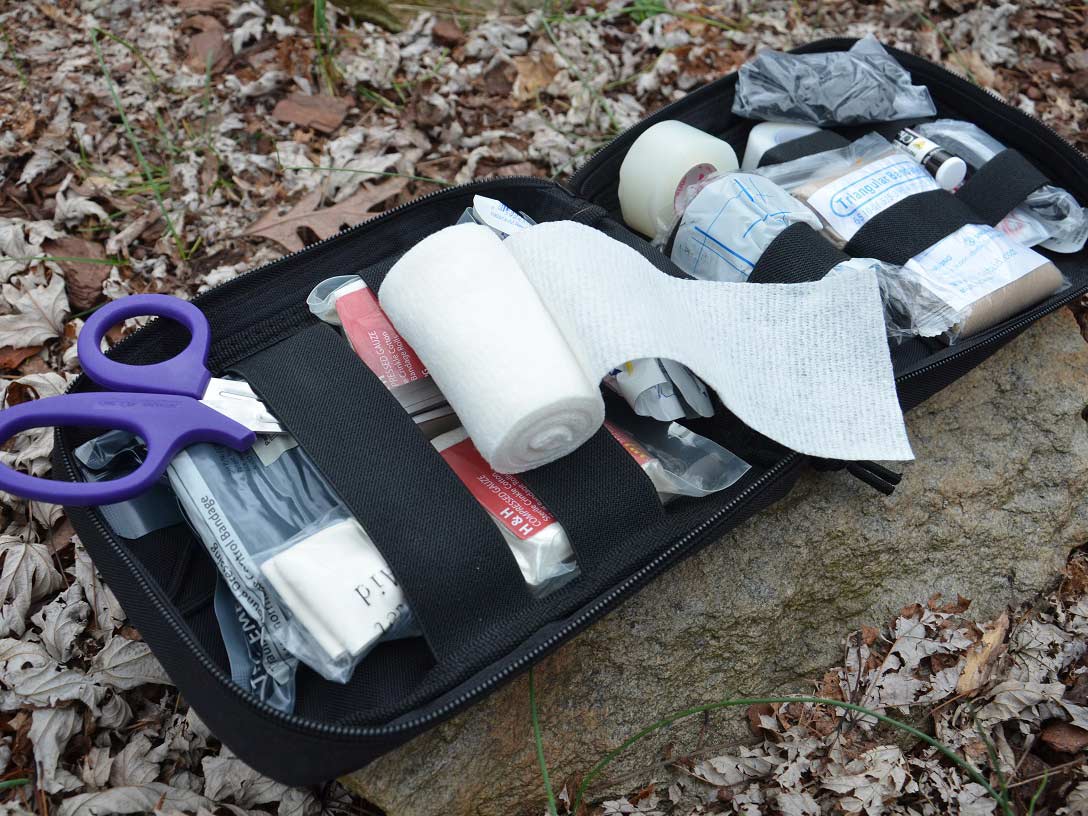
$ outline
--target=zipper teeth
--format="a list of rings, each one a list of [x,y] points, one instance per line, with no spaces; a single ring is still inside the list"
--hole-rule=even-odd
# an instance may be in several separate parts
[[[347,737],[379,736],[413,730],[441,718],[513,674],[606,610],[617,598],[647,578],[680,550],[707,532],[763,487],[782,477],[803,459],[802,455],[791,452],[723,507],[689,531],[543,642],[467,691],[423,716],[385,726],[348,726],[316,722],[277,710],[237,686],[218,665],[209,658],[160,599],[144,574],[143,569],[117,541],[95,509],[88,509],[87,516],[101,536],[134,576],[137,584],[181,640],[209,673],[244,702],[263,715],[304,731]],[[642,123],[676,108],[684,100],[679,100],[643,118],[593,154],[570,178],[569,183],[554,185],[539,177],[517,176],[471,182],[437,190],[392,208],[349,229],[263,265],[232,280],[215,286],[193,299],[198,303],[215,291],[307,253],[327,243],[359,232],[424,202],[503,182],[530,183],[557,187],[577,196],[579,177],[591,163],[613,143]],[[903,382],[948,365],[953,361],[994,344],[1071,301],[1088,289],[1086,285],[1071,290],[1056,301],[1029,311],[1019,319],[978,343],[897,377],[896,382]],[[1042,127],[1077,156],[1081,155],[1071,143],[1047,124],[1011,106],[993,91],[976,85],[963,76],[943,66],[926,61],[921,64],[931,71],[943,72],[972,90],[982,92],[1034,127]],[[62,445],[59,450],[70,480],[79,478],[69,451]],[[850,42],[845,38],[834,38],[819,43],[831,46]],[[120,348],[142,333],[142,329],[120,341],[114,348]],[[69,389],[82,380],[82,374]]]

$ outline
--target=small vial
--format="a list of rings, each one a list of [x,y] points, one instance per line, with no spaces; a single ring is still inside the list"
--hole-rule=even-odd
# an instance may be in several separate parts
[[[896,136],[896,143],[930,173],[942,189],[953,191],[963,183],[967,173],[967,163],[961,158],[954,155],[937,144],[910,128],[903,128]]]

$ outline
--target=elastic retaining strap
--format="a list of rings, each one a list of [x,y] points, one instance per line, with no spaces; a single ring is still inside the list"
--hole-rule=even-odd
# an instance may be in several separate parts
[[[582,573],[593,571],[597,565],[615,559],[626,541],[638,532],[664,519],[664,510],[652,483],[638,465],[606,428],[601,428],[592,438],[572,453],[548,465],[518,475],[563,526],[571,542]]]
[[[975,172],[956,193],[956,197],[976,212],[990,225],[995,225],[1037,189],[1048,182],[1048,178],[1020,153],[1013,149],[1005,149],[996,155]]]
[[[794,223],[777,236],[759,257],[749,278],[750,283],[802,283],[820,280],[837,264],[849,259],[848,255],[839,250],[805,223]]]
[[[482,635],[489,625],[522,611],[532,601],[511,551],[488,516],[422,434],[398,402],[331,326],[319,323],[242,361],[233,368],[242,374],[308,454],[383,555],[401,587],[432,651],[440,658]]]
[[[985,220],[964,202],[943,189],[939,189],[911,195],[875,215],[863,225],[845,247],[845,252],[851,256],[875,258],[899,265],[905,264],[908,260],[967,224],[983,224]]]
[[[758,166],[762,167],[782,163],[814,154],[844,147],[850,144],[849,140],[834,131],[826,130],[820,130],[809,134],[783,143],[769,149],[761,156]]]

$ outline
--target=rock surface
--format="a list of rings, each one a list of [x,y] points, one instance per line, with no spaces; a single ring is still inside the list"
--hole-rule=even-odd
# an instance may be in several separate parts
[[[908,423],[917,461],[907,466],[904,483],[887,499],[844,473],[807,474],[786,499],[662,577],[535,668],[545,753],[557,793],[630,735],[674,711],[725,697],[808,691],[826,667],[840,661],[843,636],[863,623],[882,623],[903,605],[940,593],[972,598],[971,614],[982,619],[1043,589],[1056,576],[1070,549],[1088,540],[1088,432],[1082,413],[1088,403],[1088,350],[1068,310],[1043,320],[973,372],[910,413]],[[541,814],[545,800],[531,732],[527,678],[523,676],[480,704],[343,781],[394,816]],[[724,746],[747,735],[743,710],[731,710],[703,721],[685,721],[634,744],[593,787],[598,794],[619,793],[654,776],[664,756]]]

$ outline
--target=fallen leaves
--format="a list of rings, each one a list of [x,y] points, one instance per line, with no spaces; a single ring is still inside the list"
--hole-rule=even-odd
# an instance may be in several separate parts
[[[266,213],[245,232],[249,235],[266,238],[275,241],[289,251],[299,251],[314,240],[329,238],[345,227],[349,227],[366,220],[376,214],[375,207],[401,192],[407,186],[407,180],[402,178],[392,178],[375,185],[364,187],[347,199],[331,207],[316,209],[322,198],[321,191],[313,191],[302,198],[287,212],[281,215],[273,211]]]
[[[25,277],[20,279],[21,285],[3,284],[2,297],[13,310],[10,314],[0,315],[0,347],[24,348],[39,345],[63,334],[65,318],[70,311],[63,278],[60,274],[53,274],[45,285],[37,285]]]

